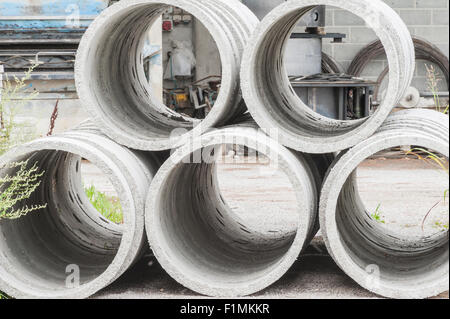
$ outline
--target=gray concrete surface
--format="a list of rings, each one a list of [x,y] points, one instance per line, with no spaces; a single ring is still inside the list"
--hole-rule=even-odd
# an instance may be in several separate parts
[[[335,0],[307,1],[288,1],[273,10],[262,20],[251,37],[243,55],[241,73],[241,86],[243,96],[249,111],[258,124],[266,133],[286,146],[299,151],[317,154],[340,151],[351,147],[371,136],[389,115],[395,105],[399,102],[410,85],[414,71],[414,46],[407,27],[394,10],[379,0],[366,2],[348,0],[344,2]],[[318,114],[297,97],[286,77],[282,55],[284,43],[296,26],[296,22],[310,10],[311,6],[323,4],[340,7],[361,18],[379,37],[386,51],[390,68],[390,84],[383,100],[371,117],[352,121],[334,120]]]
[[[249,295],[261,291],[282,277],[292,265],[314,236],[318,227],[317,220],[318,193],[326,171],[333,157],[318,155],[317,159],[309,155],[297,153],[282,146],[254,127],[235,126],[207,133],[192,145],[188,144],[176,150],[169,159],[161,167],[151,184],[146,204],[146,232],[152,250],[162,267],[175,279],[186,287],[205,295],[217,297],[237,297]],[[216,167],[210,153],[222,154],[224,145],[233,145],[234,143],[256,150],[264,154],[286,174],[296,199],[292,206],[294,220],[274,227],[270,221],[279,209],[263,217],[259,211],[256,215],[260,217],[258,223],[251,223],[231,209],[222,196],[217,182]],[[255,212],[254,208],[244,213],[249,215]],[[192,157],[197,160],[185,162]]]
[[[423,149],[429,149],[445,158],[449,157],[449,127],[448,116],[434,111],[420,110],[409,110],[396,113],[388,118],[379,130],[372,136],[346,152],[341,153],[329,171],[322,187],[319,214],[322,233],[329,252],[340,267],[344,271],[362,286],[369,290],[386,297],[405,299],[415,298],[420,299],[437,295],[449,289],[449,241],[448,232],[435,232],[431,235],[420,232],[411,232],[407,227],[389,228],[372,217],[359,194],[355,172],[360,163],[384,150],[405,145],[414,145]],[[424,216],[433,206],[417,211],[416,207],[410,208],[417,214]],[[413,203],[420,203],[425,193],[407,201]],[[437,191],[444,201],[444,190],[449,188],[444,186]],[[443,175],[448,175],[448,169],[439,168]],[[410,175],[411,182],[415,180],[415,175]],[[395,183],[396,187],[401,188],[401,184]],[[379,181],[384,184],[385,180],[380,178]],[[404,198],[399,198],[400,202],[404,202]],[[399,210],[392,213],[399,214]],[[412,220],[406,216],[406,220]]]
[[[449,17],[448,13],[449,7],[449,0],[383,0],[403,17],[412,35],[421,37],[431,42],[437,46],[448,56],[449,44]],[[332,39],[324,39],[324,51],[338,60],[343,67],[347,68],[357,52],[375,38],[375,34],[359,20],[349,19],[345,10],[327,7],[326,32],[339,32],[347,34],[347,38],[341,43],[330,43]],[[44,135],[48,130],[49,120],[57,98],[51,92],[60,85],[54,81],[34,81],[32,86],[41,92],[39,99],[29,102],[20,112],[29,118],[30,113],[34,117],[28,120],[37,128],[37,135]],[[75,91],[74,81],[59,81],[60,83],[69,82],[64,84],[64,91],[69,91],[68,97],[57,96],[60,100],[60,115],[56,125],[56,132],[61,132],[74,127],[89,116],[83,109]],[[379,57],[372,62],[363,73],[364,77],[375,81],[387,64],[385,57]],[[412,85],[422,91],[429,91],[426,81],[426,70],[422,61],[418,61]],[[438,71],[440,80],[439,89],[443,91],[448,91],[448,87],[445,83],[442,73]],[[207,64],[219,65],[221,60],[217,57]],[[204,67],[202,62],[199,67]],[[429,101],[425,105],[430,106]]]
[[[7,166],[13,163],[28,161],[27,168],[36,165],[37,173],[42,173],[42,177],[37,177],[40,185],[33,194],[25,199],[21,207],[46,206],[19,219],[2,221],[0,225],[0,252],[0,290],[15,298],[86,298],[113,282],[141,257],[147,248],[144,231],[144,202],[150,182],[160,164],[158,159],[131,151],[98,134],[98,130],[84,129],[33,141],[9,151],[0,158],[0,174],[12,176],[17,173],[17,168]],[[109,221],[98,213],[89,201],[81,184],[80,163],[81,158],[86,158],[97,166],[107,177],[117,191],[124,212],[124,224],[118,225]]]
[[[311,246],[305,253],[300,261],[296,262],[286,275],[270,287],[259,293],[248,298],[301,299],[377,299],[381,297],[367,291],[362,288],[338,268],[332,259],[326,252],[325,246],[321,238],[316,238],[316,246]],[[95,299],[200,299],[205,297],[193,292],[179,284],[168,275],[156,261],[154,257],[148,256],[132,268],[113,284],[91,297]],[[434,298],[443,299],[448,299],[450,293],[446,292]]]
[[[237,0],[222,1],[198,0],[164,0],[160,1],[140,0],[122,0],[102,12],[85,33],[78,48],[75,66],[76,87],[82,105],[105,134],[122,145],[141,150],[166,150],[183,145],[191,134],[200,135],[210,128],[222,125],[245,112],[241,99],[239,72],[242,53],[250,34],[258,23],[258,19],[250,10]],[[148,84],[142,67],[137,67],[142,64],[137,53],[141,39],[149,25],[159,18],[163,10],[172,5],[176,6],[194,15],[209,31],[214,39],[221,54],[222,78],[220,92],[212,110],[203,121],[181,115],[162,104],[160,98],[156,98]]]
[[[407,159],[381,159],[365,161],[358,169],[360,192],[367,207],[376,207],[382,198],[384,205],[383,216],[386,221],[386,227],[401,225],[409,227],[420,233],[423,213],[429,209],[428,204],[441,197],[441,190],[448,186],[448,179],[443,176],[441,171],[419,160]],[[245,165],[243,157],[238,157],[233,164],[220,165],[219,180],[223,196],[233,209],[250,224],[263,223],[262,227],[270,222],[273,227],[292,222],[294,213],[292,208],[295,203],[295,198],[286,177],[278,171],[264,164],[265,160],[261,159],[261,164]],[[342,271],[337,266],[327,252],[320,233],[300,260],[296,262],[289,272],[273,285],[250,298],[378,298],[380,297],[363,289]],[[92,298],[204,298],[185,288],[172,279],[150,255],[137,264],[115,283],[98,293]],[[439,220],[443,223],[448,223],[448,213],[434,216],[430,220]],[[430,231],[442,231],[429,224]],[[411,212],[408,205],[414,205],[416,214]],[[439,296],[439,298],[448,298],[448,292]],[[273,211],[281,218],[273,218]],[[396,214],[400,209],[402,214]],[[99,180],[98,175],[94,180]]]
[[[250,298],[310,299],[315,298],[319,299],[332,298],[380,298],[362,289],[342,272],[335,264],[330,256],[324,253],[326,249],[322,241],[318,241],[317,248],[310,248],[300,261],[296,262],[286,275],[270,287],[257,294],[250,296]],[[137,264],[121,278],[109,287],[98,293],[92,298],[107,299],[149,299],[172,298],[193,299],[204,298],[179,284],[165,272],[153,257],[149,256]]]

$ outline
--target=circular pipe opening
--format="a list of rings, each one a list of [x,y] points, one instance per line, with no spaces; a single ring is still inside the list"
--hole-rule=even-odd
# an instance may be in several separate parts
[[[444,156],[430,150],[412,146],[404,146],[403,148],[380,152],[359,165],[354,174],[355,179],[349,182],[357,190],[354,195],[361,198],[356,201],[363,204],[360,211],[365,210],[370,219],[387,231],[393,233],[395,237],[405,239],[431,237],[448,229],[449,212],[448,207],[448,162]]]
[[[76,68],[76,77],[77,89],[85,107],[96,120],[103,132],[120,143],[136,149],[149,150],[164,150],[182,145],[185,139],[193,133],[202,133],[211,126],[222,124],[245,111],[240,102],[238,71],[240,56],[246,38],[250,32],[252,22],[256,19],[253,15],[248,17],[248,22],[243,21],[248,12],[242,9],[243,5],[232,2],[227,4],[214,2],[185,0],[181,1],[166,0],[156,1],[130,0],[117,3],[106,10],[93,22],[83,37],[77,55]],[[160,97],[156,97],[146,78],[144,70],[142,51],[145,37],[151,27],[171,4],[190,13],[198,19],[210,33],[218,48],[222,67],[222,79],[219,93],[213,107],[204,120],[195,119],[175,112],[162,103]]]
[[[98,214],[109,221],[119,225],[123,224],[123,209],[118,195],[112,184],[106,176],[102,172],[102,171],[89,161],[82,159],[80,162],[82,183],[84,192],[90,202]]]
[[[16,298],[83,298],[88,297],[109,284],[126,270],[139,252],[143,231],[143,221],[136,216],[136,202],[124,174],[107,156],[97,149],[93,150],[81,140],[76,141],[66,138],[62,141],[55,137],[31,143],[3,156],[0,164],[2,176],[14,176],[18,168],[7,164],[25,162],[29,168],[36,164],[38,174],[42,174],[39,187],[28,198],[16,203],[15,209],[44,205],[46,207],[14,220],[1,220],[0,225],[0,249],[2,253],[0,260],[0,290]],[[81,158],[91,161],[110,180],[118,195],[123,211],[123,224],[118,225],[99,214],[86,195],[81,176]]]
[[[341,268],[345,272],[363,287],[382,296],[393,298],[426,298],[435,296],[448,290],[449,272],[449,243],[448,230],[444,231],[416,234],[387,227],[372,216],[374,212],[366,208],[358,190],[356,169],[363,161],[382,151],[407,145],[411,145],[432,151],[435,154],[442,154],[448,162],[448,139],[441,139],[439,123],[434,122],[433,127],[426,127],[420,122],[413,122],[414,118],[399,115],[391,118],[383,129],[369,140],[357,146],[341,156],[335,163],[324,184],[321,201],[320,220],[324,238],[330,253]],[[419,111],[417,119],[423,122],[424,111]],[[447,123],[446,134],[448,138],[448,119],[443,118]],[[433,131],[439,135],[429,135]],[[423,214],[416,209],[415,213]]]
[[[372,275],[372,283],[369,278],[366,282],[374,291],[388,287],[397,291],[396,293],[408,291],[413,287],[417,294],[421,294],[434,284],[442,282],[442,278],[448,277],[449,241],[448,230],[435,232],[427,234],[418,234],[391,228],[381,223],[373,217],[374,212],[367,210],[358,194],[355,172],[348,179],[340,193],[337,205],[336,224],[342,245],[346,253],[359,268]],[[415,211],[416,214],[421,214],[421,211]],[[426,297],[435,296],[432,294]]]
[[[377,2],[365,4],[358,1],[351,1],[345,4],[333,0],[303,1],[289,1],[279,6],[266,16],[254,33],[244,53],[241,75],[243,96],[251,113],[260,126],[269,133],[271,127],[279,127],[280,141],[285,145],[296,150],[317,153],[335,152],[352,146],[374,132],[388,115],[409,85],[413,72],[414,50],[410,35],[405,25],[392,9]],[[284,54],[288,40],[298,21],[316,5],[330,5],[345,9],[363,19],[375,32],[385,47],[390,68],[390,86],[382,105],[368,118],[356,120],[336,120],[318,114],[303,102],[296,94],[289,81],[284,64]],[[374,16],[373,11],[377,12],[377,19],[369,18]]]
[[[229,138],[233,142],[226,142],[226,134],[207,137],[193,150],[187,147],[178,150],[163,166],[152,183],[146,207],[146,229],[153,252],[165,270],[175,279],[188,288],[201,294],[219,297],[242,296],[255,293],[269,286],[281,277],[295,261],[316,230],[316,187],[314,176],[307,160],[300,155],[295,155],[290,151],[278,146],[276,151],[256,147],[254,139],[249,143],[241,143]],[[295,206],[293,214],[288,219],[290,223],[281,225],[266,219],[266,225],[259,211],[250,211],[246,210],[245,214],[258,215],[258,220],[247,218],[231,208],[221,192],[217,174],[218,158],[224,148],[238,146],[258,151],[276,164],[278,168],[288,179],[295,197]],[[278,218],[276,212],[271,212],[270,219]],[[220,178],[224,178],[222,170]]]

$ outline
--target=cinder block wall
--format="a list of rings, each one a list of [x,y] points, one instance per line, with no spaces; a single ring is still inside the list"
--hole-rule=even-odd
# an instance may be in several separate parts
[[[389,5],[397,11],[409,28],[411,34],[427,40],[439,47],[448,57],[449,53],[449,0],[383,0]],[[359,50],[372,41],[376,39],[374,32],[367,28],[363,20],[353,15],[347,11],[328,6],[326,20],[327,32],[334,32],[345,33],[348,37],[340,44],[332,44],[330,40],[324,40],[324,51],[333,56],[346,69]],[[423,61],[417,61],[416,74],[412,85],[422,91],[428,91],[426,77],[426,69]],[[371,63],[364,72],[365,77],[376,80],[378,76],[387,65],[385,57],[381,57]],[[440,90],[445,91],[449,90],[443,78],[440,82]]]

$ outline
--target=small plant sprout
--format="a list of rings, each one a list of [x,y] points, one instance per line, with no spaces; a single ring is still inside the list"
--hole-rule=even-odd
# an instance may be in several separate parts
[[[448,163],[436,154],[426,149],[422,148],[413,148],[407,152],[406,151],[406,156],[411,154],[415,156],[419,159],[424,161],[430,164],[430,165],[437,166],[449,176],[449,172]],[[422,230],[424,230],[425,225],[426,221],[431,214],[439,205],[442,201],[438,201],[427,213],[424,218],[422,224]],[[449,189],[445,189],[443,193],[443,201],[444,205],[447,201]],[[421,154],[425,154],[424,156]],[[448,216],[448,209],[447,214]],[[448,231],[448,226],[447,229]]]
[[[25,215],[34,211],[46,208],[48,205],[39,205],[27,206],[16,208],[22,200],[29,198],[41,184],[41,178],[44,173],[39,171],[36,162],[30,169],[27,161],[20,163],[13,163],[8,166],[2,168],[17,169],[13,176],[7,175],[0,178],[0,220],[5,219],[17,219]]]
[[[17,121],[16,119],[17,111],[27,102],[34,99],[38,96],[39,92],[35,91],[31,93],[27,93],[27,89],[29,86],[27,83],[31,78],[32,73],[37,66],[37,64],[32,65],[21,79],[16,76],[13,77],[13,81],[10,80],[7,74],[6,75],[1,88],[0,99],[0,155],[13,147],[27,142],[35,138],[26,128],[26,125]]]
[[[31,207],[20,207],[20,203],[31,196],[41,183],[40,179],[45,172],[39,172],[37,163],[31,166],[27,161],[20,163],[11,163],[0,166],[0,220],[5,219],[16,219],[29,213],[45,208],[47,205],[37,204]],[[34,99],[38,93],[34,92],[30,94],[26,94],[27,81],[31,79],[31,75],[37,64],[35,64],[26,72],[22,78],[14,77],[14,85],[7,77],[0,87],[0,156],[14,147],[29,141],[35,137],[27,133],[25,127],[21,124],[16,122],[16,114],[17,108],[21,106],[29,100]],[[14,171],[12,175],[6,173]]]
[[[380,210],[381,206],[381,202],[377,207],[374,213],[370,216],[376,221],[383,224],[387,224],[386,223],[384,219]]]
[[[440,221],[436,221],[435,224],[435,228],[437,228],[441,230],[442,231],[448,231],[449,229],[449,223],[444,223]]]
[[[90,186],[85,188],[85,192],[88,198],[95,209],[102,215],[109,220],[117,224],[123,224],[123,212],[122,207],[118,198],[108,196],[104,193],[99,191],[94,186]]]
[[[436,109],[436,111],[441,112],[445,114],[449,114],[449,105],[443,106],[442,105],[439,94],[439,90],[438,86],[439,86],[440,79],[438,79],[437,74],[436,68],[432,65],[425,64],[425,65],[427,72],[427,85],[433,96],[434,102]]]

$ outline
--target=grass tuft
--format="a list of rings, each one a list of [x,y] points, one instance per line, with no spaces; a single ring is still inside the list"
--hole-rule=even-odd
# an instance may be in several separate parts
[[[432,92],[435,106],[436,107],[436,111],[441,112],[448,115],[449,113],[449,105],[444,106],[443,107],[438,93],[439,89],[438,87],[439,85],[440,79],[438,79],[438,75],[436,70],[434,66],[425,64],[425,65],[427,72],[427,85],[431,92]]]
[[[85,192],[87,196],[91,203],[98,212],[106,218],[111,221],[117,224],[123,224],[123,212],[122,207],[118,198],[116,197],[107,196],[106,194],[97,190],[92,184],[91,186],[85,188]]]
[[[370,216],[376,221],[383,224],[387,224],[386,223],[382,214],[380,210],[381,206],[381,202],[377,207],[375,212]]]

